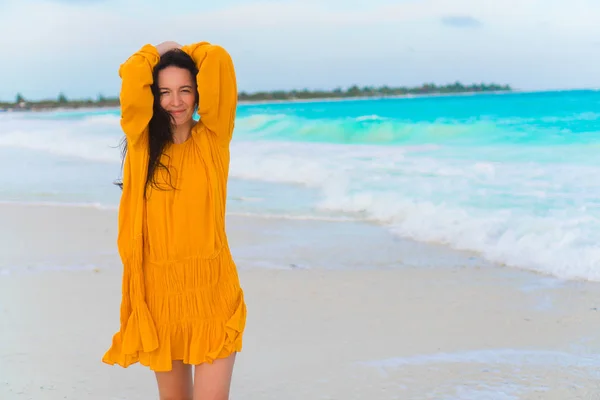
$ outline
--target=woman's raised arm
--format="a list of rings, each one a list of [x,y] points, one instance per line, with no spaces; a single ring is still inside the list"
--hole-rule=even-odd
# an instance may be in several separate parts
[[[232,60],[228,52],[220,46],[211,44],[207,42],[200,42],[190,45],[183,46],[182,50],[192,57],[198,68],[197,82],[199,98],[198,114],[200,115],[200,120],[223,144],[228,145],[233,133],[234,123],[238,98],[236,76]]]

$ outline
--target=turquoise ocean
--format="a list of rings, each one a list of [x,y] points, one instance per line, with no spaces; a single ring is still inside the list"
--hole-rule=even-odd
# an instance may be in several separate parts
[[[297,219],[363,221],[383,227],[399,237],[472,252],[493,262],[568,279],[600,280],[600,91],[569,91],[438,96],[354,100],[240,104],[238,110],[235,134],[232,142],[228,208],[230,214]],[[0,202],[50,203],[78,206],[117,208],[121,191],[113,183],[121,174],[119,110],[111,109],[41,112],[0,112]]]

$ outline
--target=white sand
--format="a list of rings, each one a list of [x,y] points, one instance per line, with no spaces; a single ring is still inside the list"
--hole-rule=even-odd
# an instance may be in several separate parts
[[[396,240],[375,227],[364,228],[371,238],[353,236],[354,228],[341,224],[325,227],[338,229],[340,235],[324,235],[323,223],[239,218],[229,218],[231,244],[237,255],[249,310],[243,353],[237,359],[231,399],[589,399],[600,398],[600,381],[597,375],[600,365],[600,285],[586,282],[564,282],[537,275],[484,265],[476,267],[466,255]],[[0,399],[103,399],[156,399],[156,386],[152,373],[139,365],[126,369],[101,363],[101,358],[117,328],[120,293],[120,268],[114,247],[116,212],[90,209],[0,205],[0,238],[2,245],[0,272]],[[315,267],[321,259],[343,260],[329,269]],[[285,235],[304,230],[315,235],[299,239]],[[265,264],[275,268],[258,268],[261,248]],[[431,260],[451,260],[440,266],[431,265]],[[379,269],[367,269],[370,258]]]

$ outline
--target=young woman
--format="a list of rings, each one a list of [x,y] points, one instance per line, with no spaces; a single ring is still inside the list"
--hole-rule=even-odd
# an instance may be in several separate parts
[[[125,134],[122,193],[119,211],[118,247],[124,266],[122,289],[120,327],[103,359],[105,363],[125,367],[138,362],[155,371],[160,399],[228,399],[235,356],[241,350],[246,318],[246,306],[236,267],[231,255],[225,230],[226,195],[230,156],[229,145],[233,132],[237,101],[237,85],[232,59],[222,47],[204,42],[183,46],[171,41],[156,46],[145,45],[121,65],[121,126]],[[199,122],[192,118],[197,110]]]

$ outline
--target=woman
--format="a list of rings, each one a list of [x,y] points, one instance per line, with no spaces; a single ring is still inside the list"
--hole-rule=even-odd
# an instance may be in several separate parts
[[[124,155],[122,193],[119,211],[118,248],[124,265],[120,327],[103,359],[105,363],[127,367],[137,361],[155,371],[160,399],[228,399],[236,352],[241,351],[246,318],[246,307],[235,264],[231,256],[225,231],[225,212],[230,140],[233,132],[237,101],[237,85],[232,61],[225,49],[205,42],[184,46],[170,41],[156,46],[145,45],[120,66],[119,74],[122,79],[121,99],[121,124],[126,140]],[[201,118],[197,123],[193,118],[195,110]]]

